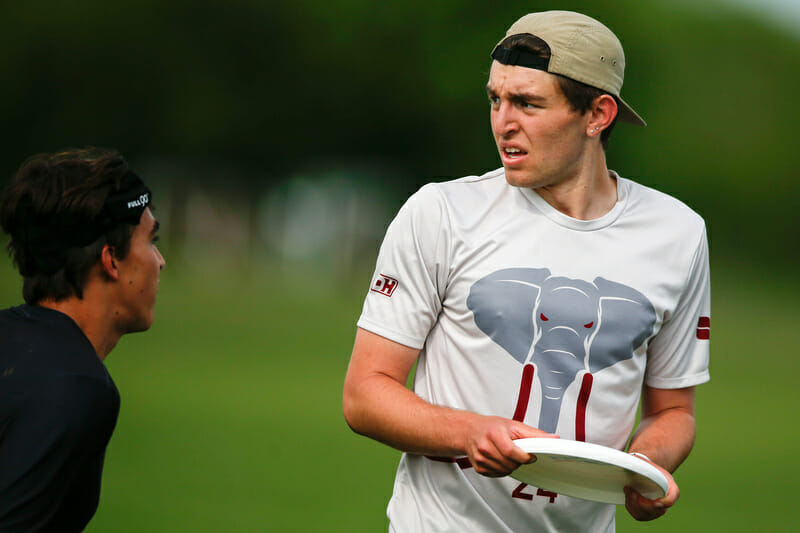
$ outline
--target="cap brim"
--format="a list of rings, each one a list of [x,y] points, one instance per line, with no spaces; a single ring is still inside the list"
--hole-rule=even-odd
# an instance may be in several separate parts
[[[621,98],[617,96],[616,98],[618,105],[618,120],[635,125],[646,126],[646,122]]]

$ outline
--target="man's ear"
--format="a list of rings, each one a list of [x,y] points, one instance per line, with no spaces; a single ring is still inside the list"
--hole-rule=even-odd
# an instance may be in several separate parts
[[[101,270],[110,279],[115,281],[119,280],[119,268],[118,261],[114,253],[114,249],[107,244],[103,248],[101,254]]]
[[[598,133],[610,126],[618,114],[618,106],[616,101],[611,95],[603,94],[595,99],[592,105],[590,122],[589,126],[593,131]]]

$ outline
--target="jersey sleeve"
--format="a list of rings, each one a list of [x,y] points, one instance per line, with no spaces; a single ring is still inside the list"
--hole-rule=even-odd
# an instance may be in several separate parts
[[[670,389],[689,387],[709,381],[710,305],[710,279],[708,245],[704,227],[694,255],[683,293],[673,314],[665,317],[663,326],[648,347],[648,360],[645,381],[647,385],[655,388]]]
[[[44,387],[20,398],[20,407],[7,423],[0,440],[0,531],[31,531],[56,527],[65,531],[82,529],[91,518],[98,505],[103,456],[116,422],[120,399],[115,391],[97,379],[76,375],[56,377],[43,383]]]
[[[446,286],[450,235],[450,224],[446,205],[435,184],[428,184],[422,188],[406,202],[388,228],[380,249],[375,269],[357,326],[396,342],[417,349],[421,349],[440,312]]]

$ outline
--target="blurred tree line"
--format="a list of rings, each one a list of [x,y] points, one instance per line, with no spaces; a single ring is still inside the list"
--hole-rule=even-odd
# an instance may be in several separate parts
[[[628,60],[623,96],[650,123],[644,130],[621,124],[611,138],[609,165],[624,175],[678,196],[708,219],[713,250],[734,258],[796,261],[800,256],[795,244],[800,234],[800,187],[792,140],[800,118],[795,100],[800,91],[800,37],[734,11],[661,0],[628,0],[501,2],[470,0],[339,1],[231,0],[220,2],[205,0],[41,1],[1,3],[0,108],[5,125],[0,151],[0,180],[11,174],[26,156],[67,146],[95,145],[116,147],[132,161],[171,161],[182,169],[170,178],[178,187],[237,186],[246,198],[299,172],[311,173],[333,167],[373,169],[361,173],[371,185],[393,191],[398,203],[424,182],[484,172],[499,165],[489,130],[485,91],[490,51],[512,21],[528,11],[571,8],[601,19],[621,37]],[[150,168],[149,182],[167,179],[168,168]]]

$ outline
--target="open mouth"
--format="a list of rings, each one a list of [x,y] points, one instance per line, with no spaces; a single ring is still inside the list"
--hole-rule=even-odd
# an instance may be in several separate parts
[[[517,160],[527,155],[527,152],[519,148],[513,147],[506,147],[501,149],[501,153],[506,160],[512,161]]]

